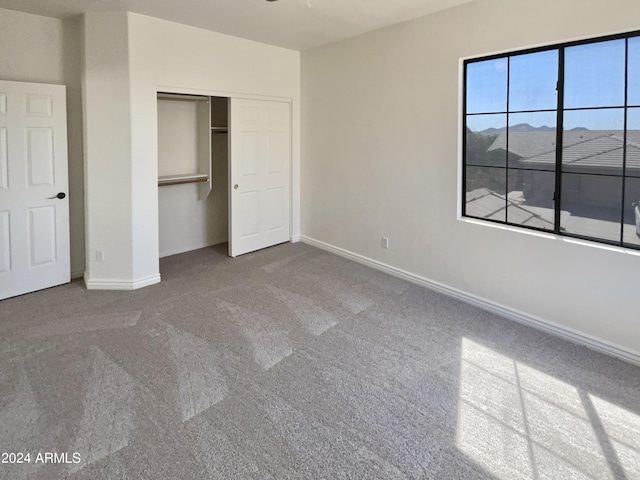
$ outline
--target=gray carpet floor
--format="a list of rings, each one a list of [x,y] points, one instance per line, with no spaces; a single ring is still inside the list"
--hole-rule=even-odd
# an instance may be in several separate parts
[[[233,259],[219,246],[161,259],[162,284],[130,292],[86,291],[82,281],[0,302],[0,452],[30,453],[31,463],[0,463],[1,479],[547,479],[640,479],[640,368],[502,318],[466,304],[302,244],[286,244]],[[45,463],[46,453],[59,455]]]

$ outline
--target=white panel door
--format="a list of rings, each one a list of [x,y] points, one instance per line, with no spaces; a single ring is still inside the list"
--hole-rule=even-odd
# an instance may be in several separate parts
[[[290,107],[289,103],[257,100],[249,100],[232,98],[230,102],[230,224],[229,254],[233,257],[281,243],[290,241]]]
[[[10,297],[70,282],[69,224],[67,145],[66,100],[65,86],[18,82],[0,81],[0,300]]]

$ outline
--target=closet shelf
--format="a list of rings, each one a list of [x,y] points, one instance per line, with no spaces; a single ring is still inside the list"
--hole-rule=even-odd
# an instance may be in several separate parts
[[[164,186],[181,184],[194,183],[205,182],[209,180],[209,176],[207,174],[199,173],[191,173],[187,174],[166,175],[158,177],[158,186]]]
[[[211,132],[214,133],[220,134],[224,134],[228,133],[228,127],[213,127],[212,125],[211,130]]]
[[[157,92],[157,98],[160,100],[181,101],[204,102],[209,102],[209,97],[205,96],[198,95],[176,94],[161,92]]]

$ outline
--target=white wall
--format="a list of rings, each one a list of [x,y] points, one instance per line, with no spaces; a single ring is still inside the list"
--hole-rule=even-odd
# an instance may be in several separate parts
[[[158,146],[158,175],[171,175],[185,173],[194,173],[199,171],[198,144],[198,103],[190,101],[174,101],[158,99],[157,106]]]
[[[9,80],[48,83],[63,83],[63,47],[64,29],[62,21],[55,19],[8,10],[0,8],[0,72],[4,80]]]
[[[131,119],[127,13],[91,13],[84,16],[84,70],[83,87],[85,170],[86,267],[85,280],[88,288],[130,288],[132,280],[132,186]],[[104,252],[104,262],[96,262],[97,250]]]
[[[65,21],[8,10],[0,9],[0,79],[41,83],[65,84],[67,88],[68,148],[69,164],[69,186],[71,271],[73,276],[81,276],[84,268],[84,228],[82,144],[82,117],[80,83],[81,79],[80,63],[81,59],[80,22],[78,18]]]
[[[302,53],[302,94],[303,114],[301,183],[303,235],[412,273],[604,341],[638,355],[639,350],[637,290],[640,256],[618,249],[609,249],[458,220],[459,58],[639,28],[640,4],[637,0],[562,0],[535,0],[479,0],[444,12]],[[390,249],[380,247],[380,236],[389,236]]]
[[[158,194],[159,208],[159,257],[163,257],[223,243],[228,241],[227,224],[228,220],[226,195],[224,199],[218,194],[219,190],[213,190],[209,196],[204,199],[201,198],[198,184],[186,184],[161,187]],[[226,177],[222,186],[226,187]]]

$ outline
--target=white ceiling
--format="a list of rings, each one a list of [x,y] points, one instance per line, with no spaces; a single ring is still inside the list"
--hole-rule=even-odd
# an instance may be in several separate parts
[[[63,18],[91,11],[117,10],[134,12],[300,51],[318,46],[469,2],[474,0],[281,0],[270,2],[263,0],[0,0],[0,8],[4,8],[52,17]]]

